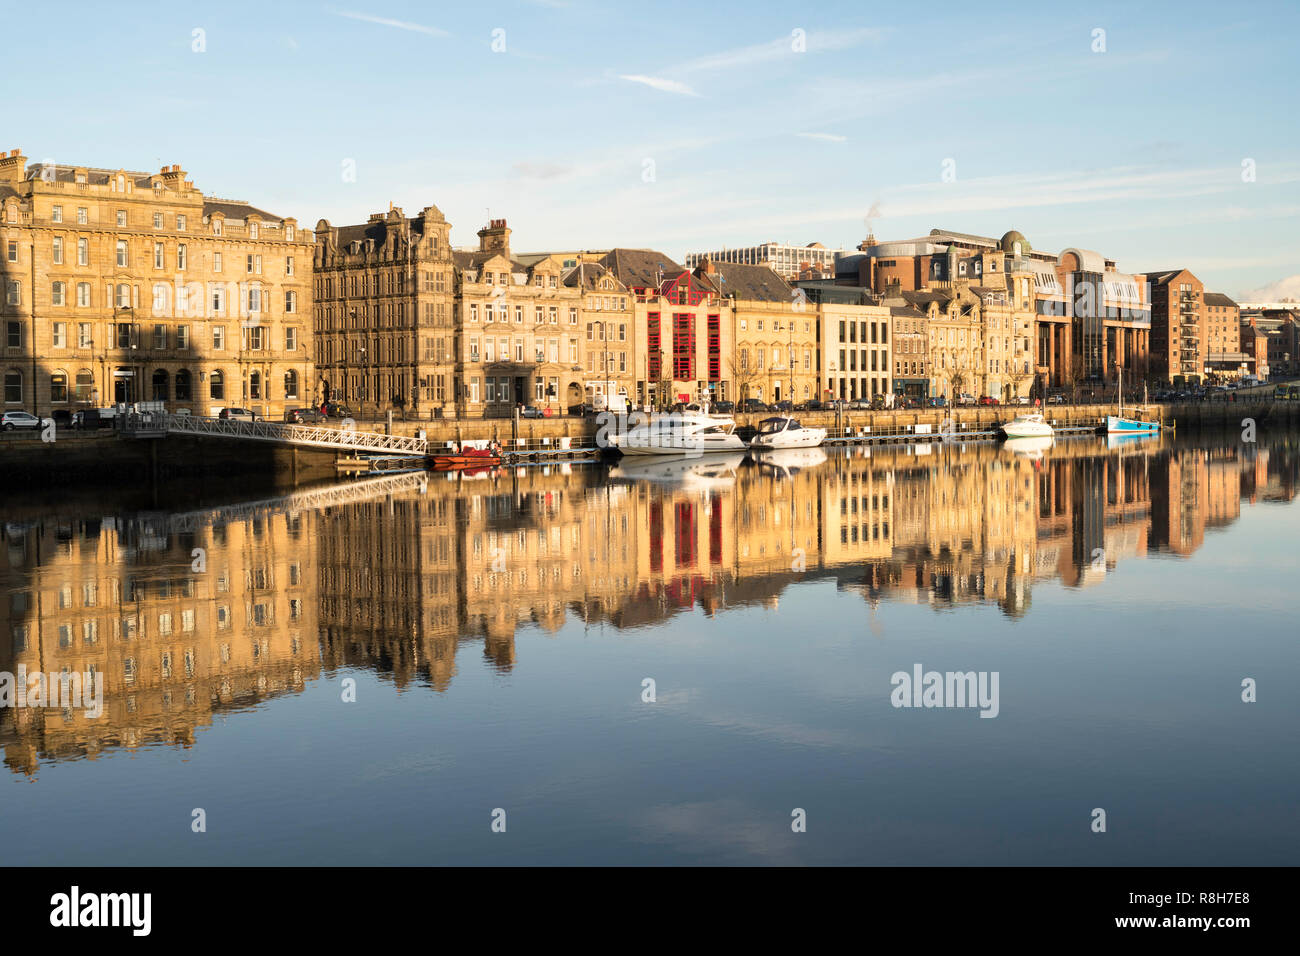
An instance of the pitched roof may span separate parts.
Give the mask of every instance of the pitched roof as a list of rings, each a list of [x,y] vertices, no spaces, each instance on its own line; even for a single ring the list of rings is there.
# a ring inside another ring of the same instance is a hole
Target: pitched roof
[[[614,279],[618,291],[628,291],[625,285],[604,266],[598,263],[580,263],[565,274],[562,280],[565,286],[579,288],[585,290],[594,289],[598,281],[607,275]]]
[[[710,278],[722,295],[734,295],[739,301],[792,302],[792,288],[784,279],[768,266],[716,262],[712,262],[714,273],[703,273]]]
[[[253,206],[246,202],[235,200],[211,199],[205,199],[203,206],[203,215],[208,216],[218,212],[228,219],[245,219],[251,214],[255,214],[265,220],[281,222],[282,217]]]
[[[1164,283],[1186,270],[1179,267],[1179,269],[1153,271],[1145,273],[1148,282],[1155,283]]]
[[[601,258],[600,263],[608,269],[622,282],[630,288],[637,287],[659,287],[661,280],[675,276],[687,270],[666,255],[655,250],[641,249],[615,248]]]
[[[1237,303],[1229,297],[1221,293],[1213,292],[1206,292],[1203,297],[1204,305],[1210,306],[1230,307],[1234,308],[1238,307]]]

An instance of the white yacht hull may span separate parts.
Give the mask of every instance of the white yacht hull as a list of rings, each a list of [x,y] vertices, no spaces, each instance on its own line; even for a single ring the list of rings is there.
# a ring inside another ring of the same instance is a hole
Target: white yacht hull
[[[755,450],[768,450],[817,447],[825,441],[827,433],[825,429],[803,427],[798,429],[758,435],[751,440],[749,447]]]
[[[1007,439],[1040,438],[1050,438],[1054,436],[1054,429],[1045,422],[1023,421],[1017,420],[1002,424],[1001,430]]]

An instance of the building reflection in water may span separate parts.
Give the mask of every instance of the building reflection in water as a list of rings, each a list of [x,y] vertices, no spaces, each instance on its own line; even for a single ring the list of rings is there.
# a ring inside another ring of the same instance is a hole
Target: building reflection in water
[[[500,469],[490,474],[393,476],[205,511],[104,516],[12,513],[4,526],[0,559],[0,671],[93,673],[104,689],[104,714],[94,720],[78,709],[6,707],[0,711],[0,744],[13,771],[33,773],[41,760],[93,756],[106,749],[190,744],[220,711],[246,708],[344,668],[369,667],[397,686],[451,687],[468,643],[496,670],[511,670],[520,627],[555,632],[572,620],[624,629],[657,624],[679,613],[776,604],[784,588],[801,581],[830,580],[873,605],[882,600],[947,606],[987,602],[1018,618],[1028,611],[1035,581],[1059,579],[1068,587],[1094,586],[1126,561],[1157,550],[1186,556],[1202,545],[1206,530],[1233,523],[1243,502],[1290,501],[1296,493],[1295,444],[1110,448],[1088,440],[1061,443],[1043,456],[984,444],[790,451],[752,461],[741,455],[674,461]]]

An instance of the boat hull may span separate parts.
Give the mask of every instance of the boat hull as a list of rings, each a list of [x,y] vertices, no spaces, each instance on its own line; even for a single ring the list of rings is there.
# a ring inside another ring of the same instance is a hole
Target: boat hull
[[[1132,434],[1152,434],[1160,430],[1160,423],[1143,421],[1115,416],[1107,416],[1106,430],[1108,434],[1117,434],[1121,435]]]
[[[804,427],[791,431],[791,430],[756,436],[750,443],[749,448],[756,450],[770,450],[817,447],[825,441],[827,433],[825,429]]]
[[[626,438],[611,444],[625,456],[674,456],[697,455],[704,453],[726,453],[743,452],[746,446],[742,440],[734,434],[722,436],[711,436],[699,438],[667,439],[661,436],[638,441],[636,434],[629,434]]]

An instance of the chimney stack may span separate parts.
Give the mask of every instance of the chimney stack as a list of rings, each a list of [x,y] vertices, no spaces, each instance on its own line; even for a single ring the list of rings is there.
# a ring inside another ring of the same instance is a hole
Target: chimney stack
[[[504,218],[490,220],[489,225],[479,230],[477,234],[480,240],[480,251],[500,253],[508,258],[510,254],[509,238],[511,230],[507,227],[507,222]]]
[[[7,153],[0,153],[0,181],[22,181],[24,174],[26,161],[20,149],[13,149]]]

